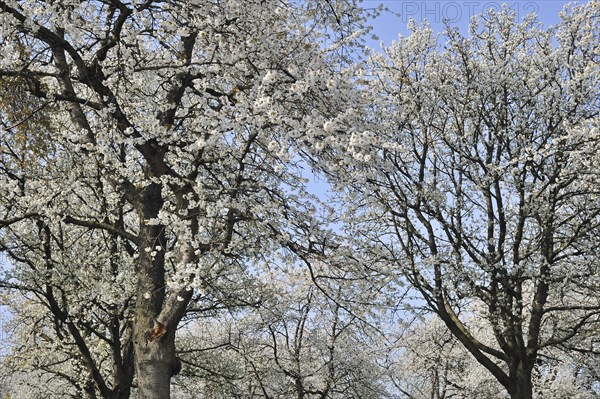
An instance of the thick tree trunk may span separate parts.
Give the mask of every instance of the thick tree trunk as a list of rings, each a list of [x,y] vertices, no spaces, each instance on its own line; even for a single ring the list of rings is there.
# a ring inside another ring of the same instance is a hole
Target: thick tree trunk
[[[137,379],[138,399],[170,399],[170,383],[172,376],[178,373],[181,366],[180,361],[176,358],[175,345],[176,326],[191,296],[191,291],[180,294],[187,296],[183,301],[166,299],[167,304],[163,308],[163,312],[172,315],[171,322],[160,323],[161,315],[157,314],[152,305],[153,298],[147,298],[147,291],[140,291],[140,304],[137,308],[134,333],[135,367]],[[170,312],[173,308],[173,302],[180,306],[176,311]],[[164,292],[164,288],[157,288],[159,292]],[[162,299],[163,295],[157,295]]]
[[[156,184],[150,184],[145,190],[139,216],[141,220],[139,239],[141,246],[139,250],[139,263],[136,270],[137,282],[137,289],[136,308],[134,326],[134,358],[139,399],[169,399],[171,372],[175,359],[174,330],[170,331],[158,321],[165,299],[165,272],[164,265],[165,231],[164,226],[154,225],[148,225],[143,221],[157,217],[163,203],[160,186]]]
[[[136,305],[136,313],[134,325],[134,355],[139,399],[170,399],[170,381],[175,361],[175,329],[169,329],[158,321],[160,311],[164,296],[164,281],[162,285],[155,284],[151,289],[147,284],[151,282],[157,283],[152,278],[148,278],[153,273],[145,273],[138,277],[138,297]]]
[[[509,392],[511,399],[532,399],[533,395],[532,376],[532,368],[520,362],[510,370],[510,381]]]
[[[175,361],[174,334],[168,334],[168,336],[151,341],[147,340],[147,337],[141,337],[141,342],[136,342],[136,368],[138,391],[138,399],[166,399],[170,398],[170,382]]]

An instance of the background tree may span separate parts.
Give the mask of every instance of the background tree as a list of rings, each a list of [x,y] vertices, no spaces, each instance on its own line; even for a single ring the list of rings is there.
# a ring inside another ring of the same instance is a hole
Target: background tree
[[[397,397],[413,399],[468,399],[509,398],[508,394],[502,386],[466,349],[449,330],[441,319],[432,314],[427,317],[418,319],[393,341],[397,344],[389,346],[390,353],[388,367],[389,375],[396,389]],[[569,398],[593,398],[598,396],[598,377],[589,361],[592,356],[585,355],[588,359],[581,358],[579,354],[554,347],[541,350],[532,374],[534,397],[550,399]],[[487,320],[481,318],[485,314],[476,306],[471,306],[469,313],[462,318],[469,323],[474,334],[485,343],[493,344],[495,338]]]
[[[45,252],[39,253],[34,245],[40,237],[34,233],[31,238],[21,234],[18,247],[5,248],[13,259],[19,259],[18,267],[11,270],[9,282],[2,283],[12,315],[9,319],[6,342],[10,344],[3,366],[17,374],[23,384],[31,383],[33,387],[41,387],[38,378],[27,378],[28,375],[39,375],[41,380],[51,380],[58,385],[72,387],[74,397],[97,397],[94,380],[102,384],[102,397],[128,397],[133,381],[133,349],[131,323],[133,310],[134,280],[130,267],[133,260],[120,258],[120,254],[106,249],[112,241],[110,236],[104,238],[80,229],[77,239],[60,243],[64,250],[58,255],[53,254],[55,262],[49,265],[42,261],[47,257]],[[62,230],[64,237],[75,232],[67,228]],[[62,389],[53,393],[59,397],[66,397]],[[58,275],[53,279],[47,279],[49,271]],[[48,395],[44,384],[40,394]]]
[[[63,250],[54,262],[46,262],[51,247],[49,241],[50,229],[39,221],[34,229],[17,233],[10,239],[0,242],[3,259],[7,255],[20,267],[14,268],[9,264],[2,264],[3,278],[0,282],[3,310],[10,313],[4,326],[3,368],[11,371],[6,377],[12,393],[17,397],[46,397],[49,391],[56,397],[95,397],[93,372],[104,387],[104,394],[128,396],[133,377],[132,348],[130,329],[123,320],[131,319],[132,278],[127,281],[123,272],[128,263],[121,259],[115,237],[106,234],[96,235],[69,227],[54,235],[57,245]],[[0,168],[12,184],[13,193],[25,191],[27,176],[37,175],[41,169],[46,168],[45,181],[49,181],[66,173],[63,162],[58,162],[60,147],[51,141],[53,125],[52,105],[32,95],[27,81],[17,76],[7,76],[2,79],[1,93],[2,153]],[[4,199],[7,211],[13,210],[19,206],[9,191]],[[89,200],[89,205],[102,194],[95,190]],[[86,366],[95,363],[99,365],[90,371]],[[23,57],[26,50],[21,46],[18,53]]]
[[[442,321],[437,317],[430,315],[416,320],[393,341],[397,344],[390,346],[390,352],[388,369],[390,378],[400,398],[417,399],[463,399],[471,398],[475,399],[502,398],[506,397],[503,387],[496,381],[492,375],[473,358],[449,331]],[[487,331],[481,334],[493,339],[490,333]],[[482,322],[481,327],[486,325]]]
[[[117,290],[119,298],[126,298],[132,287],[119,288],[119,279],[133,274],[132,316],[119,325],[131,325],[136,384],[140,398],[169,398],[169,380],[178,368],[175,352],[175,331],[189,304],[196,301],[200,292],[209,291],[214,298],[252,280],[259,260],[293,247],[294,253],[309,252],[326,242],[327,234],[320,231],[313,199],[305,193],[301,161],[303,148],[325,134],[322,124],[352,98],[352,88],[337,73],[349,55],[344,49],[356,41],[363,13],[353,2],[227,2],[135,1],[27,1],[15,2],[0,1],[0,52],[13,55],[0,60],[0,78],[19,78],[42,104],[53,107],[47,157],[38,157],[24,169],[19,169],[19,154],[3,144],[16,140],[14,129],[3,130],[0,214],[1,243],[19,274],[4,278],[7,288],[32,289],[53,314],[57,336],[67,330],[93,380],[95,394],[104,397],[128,397],[129,381],[124,388],[103,376],[103,359],[81,353],[90,344],[77,323],[88,318],[72,315],[70,311],[85,308],[90,301],[69,290],[79,285],[98,291],[96,297],[104,298]],[[74,274],[87,280],[64,286]],[[18,280],[23,269],[29,271],[27,285]],[[103,274],[98,282],[91,270]],[[118,308],[124,302],[108,300]]]
[[[191,320],[182,331],[179,354],[186,369],[176,378],[181,384],[181,391],[189,392],[190,398],[201,393],[208,398],[308,398],[387,397],[383,371],[377,363],[383,351],[378,334],[357,316],[346,311],[338,302],[344,302],[338,295],[326,295],[315,287],[309,274],[302,265],[275,266],[271,273],[263,277],[265,301],[253,309],[245,308],[238,312],[216,318],[208,322],[201,320]],[[287,285],[281,285],[279,281],[287,281]]]
[[[414,27],[411,36],[402,37],[380,56],[373,55],[374,78],[365,83],[371,92],[383,94],[366,109],[366,130],[351,126],[352,136],[337,147],[345,159],[335,163],[350,165],[337,170],[341,186],[349,187],[354,205],[354,236],[364,235],[377,244],[373,257],[385,259],[401,270],[432,312],[438,315],[460,343],[503,385],[512,398],[526,399],[533,397],[532,373],[543,349],[567,346],[578,336],[597,334],[600,311],[598,299],[598,231],[600,219],[598,159],[599,139],[599,2],[595,1],[566,10],[558,27],[543,30],[532,16],[518,24],[515,14],[506,9],[501,12],[490,12],[474,21],[466,38],[455,29],[447,29],[447,42],[439,46],[429,27]],[[468,318],[468,304],[481,301],[485,310],[483,317],[493,332],[494,342],[485,342]]]

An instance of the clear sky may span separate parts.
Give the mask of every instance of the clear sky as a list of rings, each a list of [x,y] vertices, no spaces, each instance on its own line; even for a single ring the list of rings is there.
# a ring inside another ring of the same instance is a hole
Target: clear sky
[[[373,32],[384,44],[389,45],[400,33],[407,34],[406,26],[410,18],[420,22],[427,20],[435,31],[442,31],[444,27],[443,20],[448,19],[451,24],[463,29],[467,28],[471,16],[480,14],[490,8],[500,9],[504,3],[516,11],[519,19],[532,12],[536,13],[545,26],[555,25],[559,20],[558,14],[569,1],[555,0],[545,0],[531,1],[527,0],[489,1],[464,0],[460,1],[432,0],[364,0],[362,4],[367,8],[374,8],[381,4],[390,11],[384,11],[381,16],[372,22],[374,28]],[[380,42],[369,42],[370,46],[378,48]],[[584,4],[585,0],[577,2]]]

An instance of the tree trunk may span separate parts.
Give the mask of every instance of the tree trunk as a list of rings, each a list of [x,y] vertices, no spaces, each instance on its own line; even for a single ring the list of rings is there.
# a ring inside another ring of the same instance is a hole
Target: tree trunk
[[[175,361],[174,334],[171,333],[166,336],[155,340],[151,342],[145,337],[139,342],[136,343],[136,367],[138,391],[138,399],[166,399],[170,398],[170,382]]]
[[[170,381],[176,360],[175,353],[175,328],[168,328],[158,320],[164,297],[164,280],[159,284],[155,281],[163,279],[162,271],[155,274],[151,269],[146,269],[146,273],[138,274],[138,296],[136,306],[136,313],[134,325],[134,355],[139,399],[170,399]]]
[[[169,331],[164,325],[157,321],[159,300],[162,303],[164,289],[154,290],[155,295],[149,294],[150,290],[138,288],[138,295],[134,328],[134,351],[135,367],[139,399],[170,399],[170,380],[172,375],[171,371],[175,362],[175,330]],[[141,278],[137,283],[143,286],[145,278]]]
[[[137,284],[136,308],[134,326],[134,355],[139,399],[169,399],[171,372],[175,359],[175,330],[170,331],[158,321],[165,299],[165,288],[164,250],[156,250],[156,247],[166,248],[166,242],[164,226],[154,225],[148,225],[143,221],[157,217],[163,203],[160,185],[152,183],[146,188],[140,209],[140,217],[141,221],[139,239],[141,246],[139,250],[139,263],[136,270]]]
[[[532,378],[532,367],[525,365],[520,360],[515,367],[511,367],[510,374],[510,383],[509,392],[511,399],[532,399],[533,395]]]

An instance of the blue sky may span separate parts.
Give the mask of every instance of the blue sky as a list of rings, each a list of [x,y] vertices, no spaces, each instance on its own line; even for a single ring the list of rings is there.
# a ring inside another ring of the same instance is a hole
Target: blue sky
[[[458,0],[460,1],[430,0],[364,0],[362,6],[369,8],[374,8],[381,4],[390,11],[384,11],[381,16],[372,22],[374,28],[373,32],[384,44],[388,45],[398,37],[398,33],[407,34],[406,27],[410,17],[421,23],[426,19],[435,31],[440,32],[444,29],[443,20],[448,19],[452,24],[462,29],[467,28],[471,16],[479,14],[490,8],[500,9],[504,2],[514,10],[520,18],[532,12],[536,13],[545,26],[555,25],[559,20],[558,14],[569,1],[547,0],[530,1],[526,0],[492,1]],[[379,42],[371,42],[371,46],[378,48]]]

